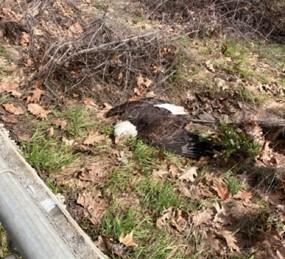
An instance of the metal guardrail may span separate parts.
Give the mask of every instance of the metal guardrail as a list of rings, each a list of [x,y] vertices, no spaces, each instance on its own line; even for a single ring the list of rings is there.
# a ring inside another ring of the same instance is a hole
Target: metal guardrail
[[[94,244],[87,234],[81,229],[62,205],[30,166],[26,162],[20,154],[15,144],[9,138],[7,133],[0,124],[0,221],[14,242],[17,249],[24,258],[29,259],[86,259],[107,258]]]

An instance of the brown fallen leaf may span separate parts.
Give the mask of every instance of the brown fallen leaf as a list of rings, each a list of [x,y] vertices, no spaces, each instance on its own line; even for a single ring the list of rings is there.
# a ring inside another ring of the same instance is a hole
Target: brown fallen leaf
[[[86,167],[79,175],[79,179],[85,181],[94,182],[101,182],[106,176],[108,172],[105,165],[102,163],[98,162],[94,162]]]
[[[226,230],[222,230],[222,231],[217,232],[217,236],[218,235],[223,238],[224,238],[227,244],[227,245],[231,252],[235,251],[240,252],[240,250],[237,244],[237,241],[234,235],[231,231]]]
[[[113,107],[110,104],[106,103],[105,104],[104,102],[103,107],[100,107],[97,112],[96,115],[97,118],[99,119],[106,120],[105,113],[106,115],[106,111],[107,112]]]
[[[34,103],[30,103],[29,105],[28,103],[28,111],[30,112],[37,117],[41,119],[46,119],[48,115],[51,111],[47,110],[46,110],[41,106],[38,104]]]
[[[212,187],[215,192],[216,190],[217,195],[223,200],[225,200],[229,198],[230,197],[230,193],[226,185],[222,181],[218,181],[218,180],[213,182],[213,186]]]
[[[226,215],[226,213],[225,209],[222,205],[217,202],[217,203],[214,204],[214,209],[215,207],[216,212],[215,216],[213,220],[214,223],[224,223]]]
[[[142,74],[138,74],[140,75],[137,77],[137,85],[138,87],[142,87],[149,88],[150,86],[153,82],[153,81],[145,77],[144,78]]]
[[[90,106],[97,107],[97,106],[93,98],[85,98],[83,101],[84,104],[88,106]]]
[[[242,200],[246,202],[249,202],[253,195],[252,196],[252,192],[242,191],[240,191],[234,195],[233,198]]]
[[[52,120],[52,124],[60,128],[61,129],[65,129],[67,125],[67,121],[59,119],[59,118]]]
[[[2,105],[3,107],[6,111],[15,115],[19,115],[24,114],[24,110],[20,107],[12,103],[7,103]]]
[[[158,229],[162,229],[166,227],[164,226],[167,226],[169,221],[171,218],[173,212],[173,208],[169,208],[167,209],[162,212],[162,216],[158,218],[156,222],[156,226]]]
[[[194,166],[192,167],[186,168],[183,172],[181,176],[179,176],[179,180],[185,181],[188,182],[194,182],[197,175],[197,170],[198,168]]]
[[[96,244],[100,249],[101,251],[114,255],[115,255],[120,258],[123,258],[127,248],[123,245],[112,239],[104,236],[99,236],[97,242],[96,240]]]
[[[1,116],[1,120],[2,120],[7,123],[11,123],[13,124],[17,122],[18,121],[17,116],[16,116],[13,114],[6,114],[8,115],[3,116],[5,115]]]
[[[171,223],[174,228],[180,233],[181,233],[186,230],[187,225],[187,221],[183,214],[183,211],[180,209],[176,209],[175,213],[175,217],[172,218]]]
[[[90,155],[98,155],[98,151],[96,150],[91,146],[84,145],[79,143],[75,142],[73,148],[73,149],[75,152],[79,152],[84,153]]]
[[[139,245],[134,241],[133,236],[133,231],[129,232],[131,233],[125,235],[122,233],[119,238],[119,242],[123,244],[128,247],[136,247]]]
[[[17,136],[19,140],[24,142],[29,141],[30,141],[30,140],[32,136],[30,134],[22,133],[18,133]]]
[[[44,92],[44,91],[38,88],[36,88],[31,91],[31,95],[27,97],[27,103],[35,103],[39,102],[41,97]]]
[[[152,85],[153,81],[145,77],[141,74],[139,74],[139,76],[137,78],[137,87],[134,88],[134,92],[137,96],[141,96],[145,94],[149,87]]]
[[[77,22],[73,24],[69,27],[69,29],[70,31],[75,34],[79,34],[83,32],[83,29],[81,25],[79,25],[81,24]]]
[[[152,173],[152,175],[156,178],[163,178],[169,174],[170,173],[166,170],[160,169],[158,170],[154,170]]]
[[[23,45],[28,45],[30,41],[30,35],[28,33],[24,32],[22,32],[20,36],[20,44]]]
[[[55,128],[51,127],[47,130],[48,134],[49,138],[50,137],[54,136],[54,129]]]
[[[173,233],[177,232],[181,233],[185,230],[187,225],[187,221],[182,214],[182,210],[178,209],[175,209],[171,207],[162,212],[162,216],[157,219],[156,224],[157,228],[162,229],[166,229],[168,232]]]
[[[68,146],[72,146],[74,144],[75,140],[73,139],[67,139],[67,138],[63,136],[62,138],[62,142],[66,145]]]
[[[127,209],[134,206],[139,206],[140,202],[138,198],[133,194],[127,193],[121,193],[119,197],[118,195],[116,198],[116,202],[120,208],[124,209],[125,208]]]
[[[28,67],[32,67],[34,65],[34,61],[30,58],[28,58],[25,62],[25,66]]]
[[[180,175],[180,170],[176,165],[172,164],[170,164],[168,168],[169,172],[171,176],[172,177],[174,178]]]
[[[270,147],[270,143],[269,141],[265,141],[261,154],[258,156],[258,160],[262,161],[264,164],[271,165],[269,166],[277,165],[279,161],[278,160],[276,155],[273,149],[273,148]]]
[[[213,65],[210,60],[209,60],[205,62],[205,67],[211,72],[215,73],[215,69]]]
[[[93,132],[89,132],[88,136],[85,139],[83,143],[85,145],[93,145],[95,144],[103,141],[107,139],[106,138],[104,135],[100,134],[96,131],[91,131]]]
[[[11,82],[1,82],[0,85],[0,93],[5,92],[9,92],[13,90],[15,90],[19,88],[19,85],[17,83]]]
[[[208,209],[206,209],[204,210],[195,212],[193,216],[192,217],[192,221],[195,227],[196,226],[200,226],[202,224],[210,223],[212,220],[213,213],[212,210]]]
[[[77,204],[79,204],[84,207],[85,211],[85,217],[90,217],[90,221],[95,225],[97,225],[105,212],[108,206],[104,199],[102,197],[101,193],[98,191],[82,191],[78,196],[77,200]]]

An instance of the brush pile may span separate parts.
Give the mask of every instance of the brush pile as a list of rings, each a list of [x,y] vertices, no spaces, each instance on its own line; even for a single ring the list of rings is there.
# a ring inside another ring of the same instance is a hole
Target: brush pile
[[[88,25],[78,36],[70,40],[61,40],[51,43],[49,48],[45,50],[37,76],[44,78],[55,85],[61,82],[61,87],[64,87],[64,93],[71,92],[71,90],[96,92],[98,96],[106,95],[104,99],[108,97],[119,99],[107,101],[116,101],[131,97],[135,93],[139,93],[139,87],[149,88],[158,84],[170,73],[175,64],[175,49],[168,46],[164,46],[157,37],[153,33],[126,38],[120,38],[111,30],[106,26],[103,20],[96,20]],[[98,95],[99,91],[102,94]]]
[[[140,35],[129,34],[127,38],[118,27],[115,31],[108,26],[104,17],[94,18],[84,12],[84,3],[80,6],[64,1],[22,1],[20,7],[16,5],[2,8],[1,13],[26,30],[17,37],[13,34],[10,40],[25,47],[25,57],[23,61],[30,75],[30,81],[41,80],[46,88],[58,99],[66,95],[95,97],[99,101],[112,103],[126,100],[132,96],[145,94],[152,91],[158,86],[162,86],[175,71],[176,61],[176,48],[168,44],[155,33],[148,33]],[[6,25],[4,33],[9,36]]]
[[[189,33],[195,32],[201,34],[208,35],[221,30],[226,31],[230,30],[236,33],[244,34],[245,33],[252,36],[272,37],[278,40],[284,40],[285,34],[285,20],[284,9],[285,5],[284,1],[280,1],[276,0],[272,1],[267,0],[263,1],[257,0],[235,0],[231,1],[227,0],[200,0],[196,1],[190,0],[164,0],[159,2],[148,0],[141,0],[142,3],[151,10],[150,17],[154,19],[158,19],[170,22],[176,22],[183,23],[186,27]]]

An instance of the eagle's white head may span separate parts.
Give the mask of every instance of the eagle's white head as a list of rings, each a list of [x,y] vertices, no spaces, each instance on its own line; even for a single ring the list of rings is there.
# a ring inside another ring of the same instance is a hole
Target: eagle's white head
[[[129,121],[122,121],[120,122],[119,122],[115,125],[114,129],[115,143],[117,143],[124,139],[131,137],[136,137],[138,133],[135,125],[134,125]]]

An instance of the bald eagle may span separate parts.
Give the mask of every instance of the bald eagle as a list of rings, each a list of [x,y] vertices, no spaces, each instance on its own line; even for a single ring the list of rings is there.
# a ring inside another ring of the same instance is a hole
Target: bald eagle
[[[162,147],[176,153],[187,157],[196,159],[202,156],[213,156],[215,149],[218,149],[216,145],[196,134],[190,132],[185,129],[186,126],[189,122],[189,115],[184,107],[175,105],[163,100],[154,98],[143,98],[139,100],[127,102],[113,108],[107,112],[106,117],[117,116],[120,121],[115,126],[114,134],[117,136],[127,135],[132,136],[137,136],[146,142],[150,144]]]

